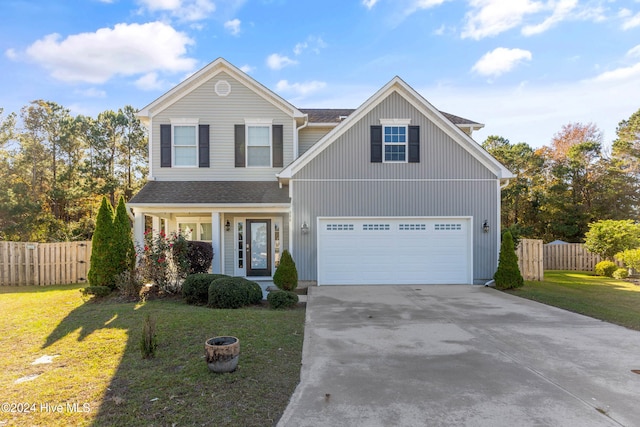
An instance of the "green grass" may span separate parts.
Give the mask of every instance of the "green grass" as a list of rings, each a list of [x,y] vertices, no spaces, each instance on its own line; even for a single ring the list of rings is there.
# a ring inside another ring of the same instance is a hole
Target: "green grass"
[[[299,379],[304,323],[304,308],[278,312],[258,307],[234,310],[217,310],[187,305],[178,300],[164,299],[138,304],[111,300],[98,303],[84,300],[79,291],[81,285],[45,287],[0,287],[0,373],[0,403],[15,403],[14,409],[23,409],[28,404],[29,413],[0,412],[0,425],[35,426],[117,426],[148,425],[257,426],[272,425],[282,414]],[[241,351],[238,369],[229,375],[209,372],[204,359],[204,341],[216,335],[233,335],[240,339]],[[154,359],[142,359],[139,345],[144,316],[148,313],[156,319],[159,346]],[[49,364],[31,364],[44,355],[55,356]],[[21,378],[36,376],[33,380],[17,382]],[[61,404],[63,413],[52,413]],[[83,412],[74,412],[74,404]]]
[[[545,271],[544,281],[526,281],[524,287],[508,292],[514,295],[537,301],[636,330],[640,330],[640,287],[630,282],[595,276],[591,273],[585,272],[559,271]]]

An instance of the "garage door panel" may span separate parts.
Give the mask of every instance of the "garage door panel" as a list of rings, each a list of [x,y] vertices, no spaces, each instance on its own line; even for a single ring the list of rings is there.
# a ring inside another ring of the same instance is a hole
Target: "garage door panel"
[[[471,243],[468,226],[469,219],[450,218],[444,219],[412,218],[372,218],[360,219],[356,218],[342,219],[323,219],[319,221],[318,246],[319,284],[384,284],[471,283],[470,251]]]

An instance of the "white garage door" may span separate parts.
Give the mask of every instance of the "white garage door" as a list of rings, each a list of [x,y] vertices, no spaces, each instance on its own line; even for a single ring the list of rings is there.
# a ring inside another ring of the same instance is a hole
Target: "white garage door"
[[[318,224],[318,285],[367,284],[472,284],[471,235],[470,218],[394,218],[320,218]]]

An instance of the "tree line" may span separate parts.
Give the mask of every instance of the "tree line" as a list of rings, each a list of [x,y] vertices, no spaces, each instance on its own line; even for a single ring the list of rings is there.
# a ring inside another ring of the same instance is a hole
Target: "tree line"
[[[484,141],[483,147],[517,176],[502,192],[502,227],[521,237],[541,239],[548,242],[558,239],[568,242],[583,242],[590,223],[602,220],[638,220],[640,196],[640,109],[627,119],[620,122],[616,130],[616,138],[609,147],[603,147],[602,134],[595,124],[570,123],[564,126],[553,137],[549,145],[536,149],[523,142],[513,144],[509,140],[499,136],[491,136]]]
[[[67,108],[50,101],[37,100],[22,108],[19,113],[4,114],[0,107],[0,240],[48,242],[91,239],[95,225],[95,217],[102,197],[107,196],[113,206],[121,195],[127,200],[142,186],[147,174],[147,134],[130,105],[116,111],[104,111],[95,118],[81,115],[73,116]],[[517,176],[502,192],[502,228],[510,230],[515,237],[538,238],[547,242],[558,239],[569,242],[583,242],[590,223],[600,220],[638,219],[640,199],[640,109],[628,119],[620,121],[611,147],[604,147],[601,132],[595,124],[570,123],[553,136],[550,145],[535,149],[525,142],[512,143],[502,136],[490,136],[481,145]]]
[[[79,115],[73,116],[68,109],[52,101],[36,100],[21,108],[20,112],[6,115],[0,110],[0,240],[47,242],[91,239],[95,225],[95,218],[102,196],[107,196],[113,205],[121,195],[127,200],[143,185],[147,172],[147,133],[130,105],[115,111],[107,110],[94,117]]]

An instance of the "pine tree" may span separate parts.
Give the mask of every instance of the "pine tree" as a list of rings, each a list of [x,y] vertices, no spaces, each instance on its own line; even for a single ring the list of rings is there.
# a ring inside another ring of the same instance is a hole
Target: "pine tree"
[[[273,282],[279,289],[287,291],[292,291],[297,287],[298,281],[298,275],[295,263],[288,250],[284,250],[281,255],[280,262],[273,277]]]
[[[105,196],[102,201],[96,220],[96,226],[92,240],[91,265],[88,275],[89,284],[92,286],[107,286],[115,288],[115,267],[111,256],[112,252],[111,248],[114,237],[114,230],[113,221],[114,215],[113,208]]]
[[[515,252],[512,234],[508,231],[503,234],[501,247],[499,257],[499,262],[497,270],[494,277],[496,288],[502,290],[521,287],[524,285],[524,281],[519,269],[517,256]]]
[[[123,196],[120,196],[115,215],[113,226],[114,234],[112,250],[112,257],[117,270],[117,275],[126,271],[131,271],[135,265],[136,254],[132,236],[131,223],[127,213],[125,202]]]

